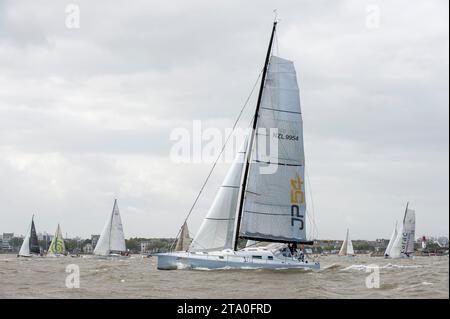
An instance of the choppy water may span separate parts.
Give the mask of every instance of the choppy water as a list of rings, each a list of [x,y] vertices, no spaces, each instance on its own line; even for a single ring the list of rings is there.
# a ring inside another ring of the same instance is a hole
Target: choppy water
[[[116,261],[85,258],[42,258],[20,259],[12,255],[0,255],[0,298],[449,298],[449,257],[417,257],[413,260],[388,260],[378,257],[359,256],[352,258],[334,256],[320,257],[321,271],[287,270],[192,270],[160,271],[156,269],[156,257],[146,258],[135,256],[127,260]],[[80,288],[70,289],[66,287],[66,267],[69,263],[79,265],[80,275]],[[380,287],[369,289],[366,285],[367,276],[376,274],[375,267],[379,267]]]

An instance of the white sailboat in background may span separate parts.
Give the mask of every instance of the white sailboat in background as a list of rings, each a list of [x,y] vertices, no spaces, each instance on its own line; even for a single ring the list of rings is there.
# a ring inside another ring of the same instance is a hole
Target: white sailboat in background
[[[314,244],[306,239],[306,212],[304,170],[304,157],[302,123],[299,93],[295,69],[291,61],[272,55],[272,45],[277,24],[275,21],[264,66],[251,134],[247,142],[237,154],[207,214],[188,251],[158,254],[158,269],[203,268],[211,269],[228,267],[233,268],[305,268],[316,269],[320,268],[319,263],[304,260],[304,254],[288,247],[288,243],[293,245]],[[250,247],[238,250],[238,238],[262,242],[272,242],[264,246]],[[278,146],[278,154],[259,154],[275,141]],[[260,172],[269,165],[277,169],[272,175]],[[278,134],[273,134],[272,128],[278,129]],[[266,135],[262,135],[265,128]]]
[[[387,247],[385,251],[384,256],[387,257],[389,256],[394,242],[398,235],[397,222],[398,221],[396,221],[393,232],[392,233]]]
[[[353,256],[355,255],[352,242],[350,238],[349,237],[349,229],[347,229],[346,236],[345,240],[343,242],[340,250],[338,255],[341,256]]]
[[[190,237],[188,228],[187,223],[188,222],[185,222],[182,227],[181,233],[178,239],[175,247],[175,251],[187,251],[189,248],[192,242],[192,238]]]
[[[52,257],[56,257],[65,255],[66,253],[65,245],[64,240],[61,229],[59,224],[58,223],[57,229],[47,252],[47,256]]]
[[[17,257],[34,257],[41,256],[41,252],[35,226],[34,220],[34,216],[33,214],[31,223],[29,228],[24,239],[18,255]]]
[[[111,213],[108,217],[105,225],[96,246],[94,250],[94,254],[98,256],[107,257],[124,257],[128,256],[128,252],[126,251],[126,247],[124,234],[123,227],[118,206],[117,199],[115,199],[113,209]]]
[[[401,226],[400,230],[394,240],[390,249],[385,256],[388,258],[410,258],[414,252],[415,228],[415,211],[409,208],[409,204],[408,202],[405,212],[403,222]]]

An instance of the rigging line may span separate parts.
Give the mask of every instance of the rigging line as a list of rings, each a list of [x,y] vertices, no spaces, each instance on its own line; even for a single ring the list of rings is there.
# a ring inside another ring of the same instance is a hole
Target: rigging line
[[[227,137],[218,156],[210,170],[200,190],[195,199],[193,204],[190,209],[185,219],[183,224],[187,221],[199,199],[217,164],[224,151],[227,144],[229,140],[233,134],[238,123],[255,89],[263,72],[263,68],[259,74],[243,106],[240,111],[236,120],[235,121],[231,131]],[[182,226],[170,248],[171,251],[173,246],[177,240],[182,230]]]
[[[310,196],[311,200],[312,218],[310,218],[313,224],[313,237],[314,235],[314,231],[316,234],[316,240],[318,237],[318,231],[317,226],[315,220],[315,215],[314,202],[313,198],[311,185],[309,176],[307,168],[305,166],[305,171],[306,179],[308,186]]]

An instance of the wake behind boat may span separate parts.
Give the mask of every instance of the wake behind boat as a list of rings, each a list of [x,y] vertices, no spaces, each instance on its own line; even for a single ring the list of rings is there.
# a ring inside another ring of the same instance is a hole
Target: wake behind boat
[[[115,199],[112,212],[108,217],[102,232],[96,246],[94,250],[94,254],[98,258],[107,259],[112,258],[117,259],[121,259],[128,258],[129,254],[126,249],[125,239],[124,234],[123,227],[117,202],[117,199]]]
[[[277,23],[274,22],[268,50],[266,56],[255,113],[250,136],[237,155],[205,218],[188,251],[158,254],[158,269],[204,268],[208,269],[227,268],[293,268],[320,269],[319,263],[307,261],[302,251],[296,249],[297,244],[314,244],[306,239],[306,209],[304,175],[304,156],[302,122],[298,87],[294,65],[291,61],[272,55],[272,45]],[[263,242],[273,242],[263,247],[249,247],[239,250],[238,243],[239,238]],[[259,154],[267,148],[268,144],[277,146],[278,154]],[[271,173],[266,172],[273,169]]]

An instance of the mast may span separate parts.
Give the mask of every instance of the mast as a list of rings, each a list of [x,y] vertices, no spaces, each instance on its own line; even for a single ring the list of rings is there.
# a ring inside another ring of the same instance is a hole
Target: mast
[[[237,211],[235,232],[234,241],[234,251],[237,250],[240,226],[243,207],[248,175],[250,160],[251,156],[251,152],[256,131],[258,117],[265,81],[266,76],[271,53],[272,49],[273,40],[276,29],[277,21],[274,21],[270,40],[265,60],[261,82],[255,113],[253,120],[252,132],[250,136],[246,158],[244,171],[241,188],[240,198],[238,211]]]
[[[409,203],[408,201],[406,207],[403,221],[403,225],[404,225],[406,218],[407,213],[409,204]]]
[[[112,212],[111,214],[110,225],[110,229],[108,238],[108,242],[109,254],[111,251],[111,238],[113,223],[114,216],[115,210],[117,203],[117,199],[115,199]]]

